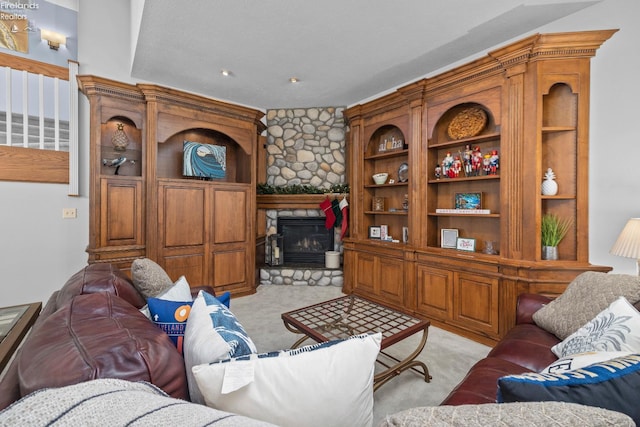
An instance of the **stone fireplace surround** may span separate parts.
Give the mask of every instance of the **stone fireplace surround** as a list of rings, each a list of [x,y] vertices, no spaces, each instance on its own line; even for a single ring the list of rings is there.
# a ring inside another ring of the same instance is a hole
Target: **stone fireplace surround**
[[[315,108],[280,109],[267,111],[267,184],[279,186],[296,185],[309,185],[320,188],[329,188],[333,185],[346,183],[345,166],[345,128],[343,114],[344,107],[319,107]],[[275,267],[266,266],[260,270],[260,285],[272,284],[278,285],[343,286],[343,269],[327,269],[323,267],[289,267],[284,265]],[[282,217],[325,217],[318,204],[327,196],[319,195],[287,195],[282,197],[271,196],[278,199],[277,208],[266,208],[266,231],[277,230],[277,218]],[[334,228],[334,250],[340,252],[342,258],[342,245],[339,228]],[[330,199],[338,196],[329,194]],[[315,199],[310,204],[309,199]]]

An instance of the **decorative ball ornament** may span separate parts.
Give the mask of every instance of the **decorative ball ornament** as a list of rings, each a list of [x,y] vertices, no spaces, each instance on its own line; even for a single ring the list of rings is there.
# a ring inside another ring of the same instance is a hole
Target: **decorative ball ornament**
[[[548,168],[544,176],[544,179],[541,187],[542,195],[556,195],[558,192],[558,185],[555,179],[555,174],[550,167]]]
[[[116,151],[125,151],[127,146],[129,143],[129,139],[124,131],[124,127],[123,123],[117,123],[117,128],[112,137],[111,141]]]

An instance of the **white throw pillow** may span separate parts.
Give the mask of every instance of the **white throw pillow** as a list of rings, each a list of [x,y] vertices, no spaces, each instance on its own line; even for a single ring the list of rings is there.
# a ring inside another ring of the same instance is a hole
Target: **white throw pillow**
[[[595,351],[571,355],[559,359],[543,369],[540,373],[545,374],[558,374],[586,367],[593,364],[607,361],[615,358],[632,354],[631,352],[621,351],[602,352]]]
[[[156,297],[156,298],[168,301],[191,301],[192,299],[190,286],[184,275],[182,276],[174,283],[174,285]],[[151,319],[151,315],[147,304],[139,310],[148,318]]]
[[[242,357],[193,367],[193,374],[208,406],[273,423],[283,427],[317,427],[352,427],[371,426],[373,418],[373,382],[375,361],[380,349],[381,333],[370,335],[357,335],[345,340],[322,343],[291,350]]]
[[[184,336],[183,353],[191,401],[202,404],[205,402],[193,377],[192,367],[205,363],[210,363],[229,358],[257,352],[255,345],[231,311],[214,297],[201,290],[194,301],[188,318]]]
[[[635,353],[640,352],[640,314],[630,302],[624,297],[619,297],[594,318],[560,343],[552,347],[552,352],[561,358],[575,354],[593,351],[627,351]]]

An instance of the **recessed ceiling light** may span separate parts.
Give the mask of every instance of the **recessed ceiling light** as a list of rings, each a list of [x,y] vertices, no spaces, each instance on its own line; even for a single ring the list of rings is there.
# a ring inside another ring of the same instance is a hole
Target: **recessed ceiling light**
[[[298,83],[300,80],[296,77],[291,77],[289,80],[290,83]]]
[[[222,76],[228,77],[232,75],[232,72],[230,70],[222,69],[220,73],[221,73]]]

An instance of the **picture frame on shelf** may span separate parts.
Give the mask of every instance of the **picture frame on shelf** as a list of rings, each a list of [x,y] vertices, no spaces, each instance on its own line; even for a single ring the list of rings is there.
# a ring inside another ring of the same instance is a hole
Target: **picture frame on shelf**
[[[385,240],[387,239],[388,235],[388,225],[380,225],[380,239]]]
[[[454,196],[454,205],[455,209],[467,210],[472,209],[482,209],[482,192],[457,192]]]
[[[369,238],[371,239],[375,239],[380,240],[381,238],[381,227],[379,226],[369,226]]]
[[[407,226],[403,226],[402,229],[402,239],[403,243],[408,243],[409,241],[409,230]]]
[[[476,244],[476,239],[472,238],[466,238],[458,237],[456,241],[456,249],[458,250],[471,252],[475,252]]]
[[[458,229],[441,229],[441,248],[451,248],[455,249],[457,246],[458,233]]]

